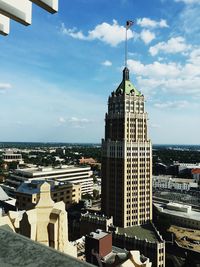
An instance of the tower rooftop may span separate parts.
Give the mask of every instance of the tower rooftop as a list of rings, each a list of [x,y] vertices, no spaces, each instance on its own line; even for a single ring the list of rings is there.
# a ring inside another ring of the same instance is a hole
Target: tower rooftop
[[[140,96],[142,95],[131,82],[129,78],[129,70],[126,66],[123,71],[123,79],[119,86],[118,87],[116,91],[116,93],[120,93],[123,94],[121,93],[129,94],[134,92],[136,96]]]

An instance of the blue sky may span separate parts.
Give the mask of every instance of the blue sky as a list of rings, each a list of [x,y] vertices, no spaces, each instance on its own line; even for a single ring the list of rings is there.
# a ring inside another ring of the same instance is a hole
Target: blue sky
[[[124,62],[124,40],[126,20],[134,20],[135,24],[128,32],[128,65],[132,82],[146,97],[146,110],[149,114],[149,134],[154,144],[200,144],[200,36],[200,0],[77,0],[71,1],[59,0],[59,13],[52,15],[33,5],[33,25],[26,27],[12,21],[10,36],[0,38],[0,141],[89,142],[100,142],[104,135],[104,119],[107,106],[107,99],[109,95],[121,81]]]

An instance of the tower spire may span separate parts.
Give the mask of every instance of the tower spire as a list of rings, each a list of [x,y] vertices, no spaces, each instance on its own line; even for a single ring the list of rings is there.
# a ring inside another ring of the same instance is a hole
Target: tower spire
[[[123,79],[124,83],[125,81],[129,81],[129,70],[126,66],[123,71]]]

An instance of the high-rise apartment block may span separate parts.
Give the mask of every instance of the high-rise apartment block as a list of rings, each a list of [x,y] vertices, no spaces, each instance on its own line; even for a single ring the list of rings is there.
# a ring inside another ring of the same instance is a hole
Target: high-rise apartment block
[[[102,212],[108,216],[113,216],[114,225],[122,227],[128,227],[136,225],[142,225],[147,223],[152,220],[152,146],[147,131],[147,113],[145,112],[144,97],[134,86],[129,79],[129,70],[125,67],[123,71],[123,79],[116,91],[112,92],[108,100],[108,111],[105,117],[105,139],[102,140]]]

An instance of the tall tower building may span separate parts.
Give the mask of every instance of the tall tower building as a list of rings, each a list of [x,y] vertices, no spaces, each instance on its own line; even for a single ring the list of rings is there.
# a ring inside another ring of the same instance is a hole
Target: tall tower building
[[[145,224],[152,220],[152,146],[147,131],[147,114],[144,105],[144,97],[134,86],[129,79],[129,71],[126,66],[123,71],[123,77],[122,81],[116,90],[111,93],[108,100],[108,111],[105,116],[105,139],[102,140],[102,212],[108,216],[113,216],[114,226],[127,227]]]

